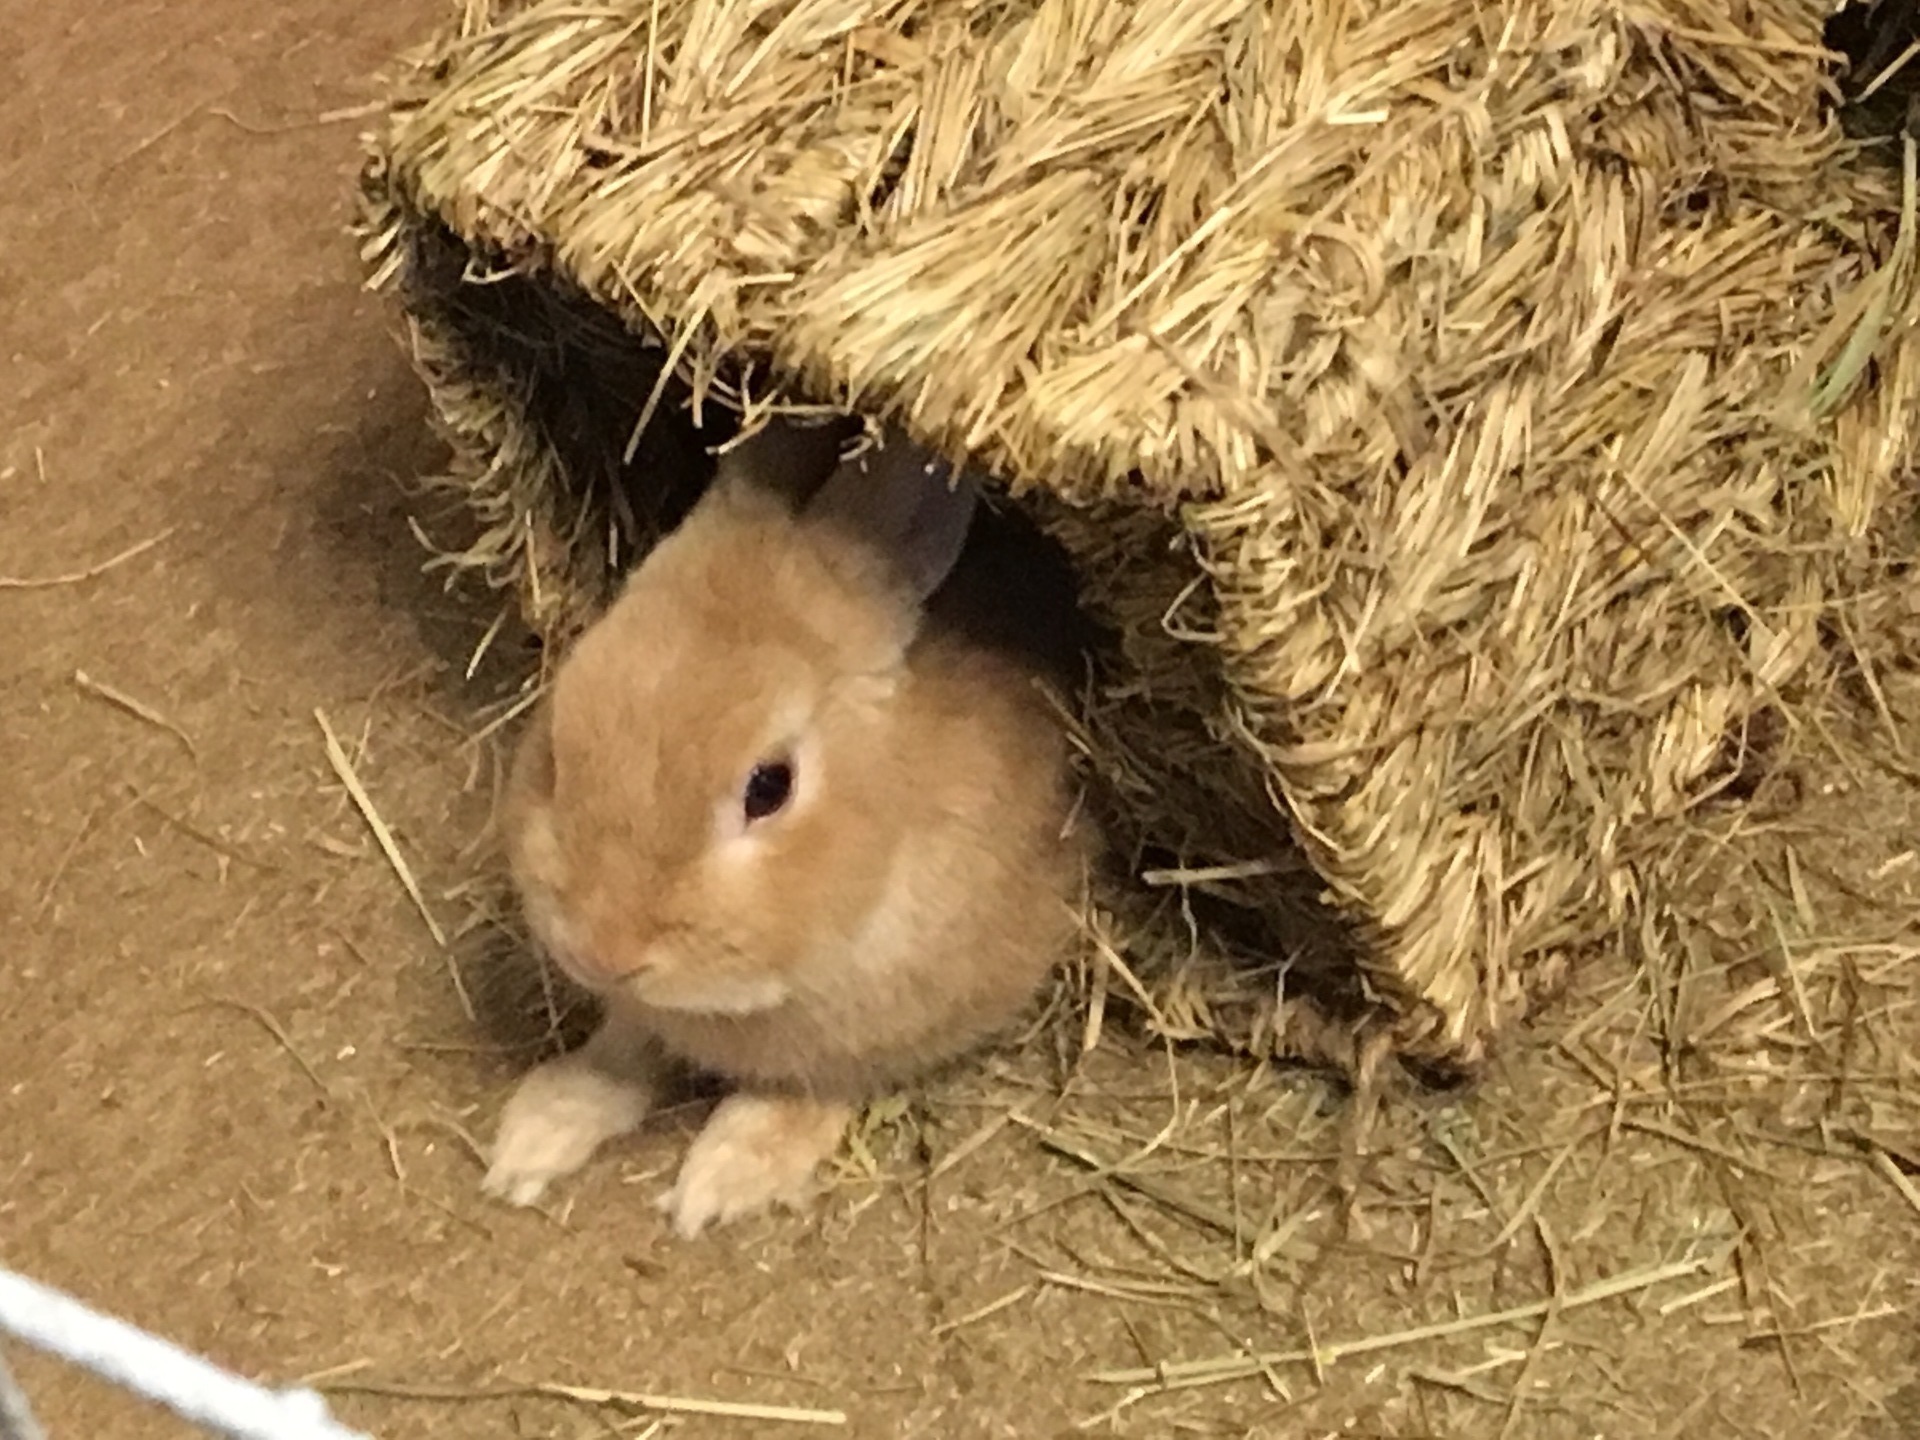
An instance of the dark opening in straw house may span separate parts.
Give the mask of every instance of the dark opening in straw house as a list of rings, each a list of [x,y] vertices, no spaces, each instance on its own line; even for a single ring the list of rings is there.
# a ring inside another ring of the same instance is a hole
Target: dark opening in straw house
[[[444,481],[484,521],[484,540],[455,559],[515,596],[535,631],[563,643],[694,496],[739,413],[796,405],[857,412],[980,465],[1071,557],[1086,606],[1109,634],[1081,713],[1091,794],[1112,822],[1117,869],[1094,917],[1166,1031],[1351,1066],[1377,1056],[1467,1071],[1594,946],[1679,944],[1691,819],[1704,807],[1740,804],[1777,748],[1817,740],[1836,672],[1872,648],[1889,525],[1909,511],[1915,389],[1912,157],[1860,155],[1832,115],[1820,3],[1251,3],[1247,0],[891,0],[614,0],[593,6],[472,1],[402,75],[367,171],[369,264],[400,298],[455,461]]]

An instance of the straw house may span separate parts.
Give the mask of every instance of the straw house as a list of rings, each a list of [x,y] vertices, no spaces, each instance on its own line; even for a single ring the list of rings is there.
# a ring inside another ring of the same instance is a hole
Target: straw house
[[[1815,737],[1839,667],[1861,668],[1888,521],[1907,507],[1916,395],[1911,171],[1858,155],[1831,115],[1819,0],[611,0],[473,0],[398,74],[365,171],[367,263],[396,294],[455,461],[446,477],[485,531],[456,561],[511,593],[536,631],[563,642],[702,483],[704,445],[772,406],[855,410],[980,465],[1072,555],[1089,609],[1116,637],[1081,702],[1091,792],[1111,817],[1121,871],[1098,910],[1166,1028],[1344,1064],[1367,1055],[1468,1070],[1595,945],[1672,946],[1692,818],[1741,800],[1775,747]]]

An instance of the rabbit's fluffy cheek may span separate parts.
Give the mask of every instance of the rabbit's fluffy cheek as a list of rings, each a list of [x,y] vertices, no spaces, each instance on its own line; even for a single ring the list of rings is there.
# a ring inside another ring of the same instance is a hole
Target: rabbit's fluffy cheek
[[[545,955],[572,980],[595,992],[603,992],[618,976],[596,962],[581,941],[576,929],[567,919],[561,906],[550,898],[530,891],[523,893],[522,904],[529,928]]]
[[[557,964],[571,975],[575,972],[574,956],[579,952],[578,939],[555,892],[546,885],[532,881],[527,875],[515,876],[521,912],[534,941]]]
[[[577,979],[579,947],[572,927],[568,924],[560,907],[549,898],[530,892],[523,896],[523,910],[534,938],[553,960]]]

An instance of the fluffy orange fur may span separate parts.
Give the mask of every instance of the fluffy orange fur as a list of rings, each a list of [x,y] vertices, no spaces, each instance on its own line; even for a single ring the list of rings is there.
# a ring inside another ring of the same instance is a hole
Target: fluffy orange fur
[[[1032,998],[1066,945],[1082,847],[1070,834],[1066,741],[1036,676],[1011,659],[920,623],[920,608],[877,549],[842,525],[735,486],[718,489],[638,569],[621,598],[566,658],[516,757],[505,816],[511,862],[535,935],[563,967],[604,997],[618,1025],[740,1085],[854,1101],[959,1054],[1014,1017]],[[752,767],[774,756],[792,760],[796,783],[786,808],[749,828],[736,815]]]

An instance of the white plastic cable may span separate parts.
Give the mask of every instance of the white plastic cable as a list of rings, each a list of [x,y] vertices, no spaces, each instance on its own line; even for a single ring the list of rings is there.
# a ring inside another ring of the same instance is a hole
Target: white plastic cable
[[[335,1423],[319,1393],[304,1389],[272,1391],[246,1381],[181,1348],[115,1318],[96,1312],[65,1294],[8,1271],[0,1270],[0,1330],[132,1391],[229,1440],[370,1440]]]

